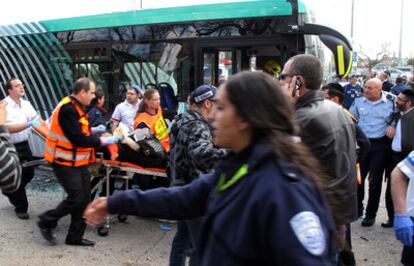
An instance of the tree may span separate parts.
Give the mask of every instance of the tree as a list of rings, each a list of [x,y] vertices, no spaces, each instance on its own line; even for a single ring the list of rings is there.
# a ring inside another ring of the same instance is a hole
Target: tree
[[[368,68],[369,71],[378,64],[381,63],[385,64],[386,66],[390,66],[395,64],[395,61],[389,48],[390,47],[390,43],[389,43],[383,42],[385,43],[382,43],[380,51],[373,57],[369,55],[364,50],[361,45],[360,48],[359,55],[361,60],[359,60],[359,61],[363,67]]]

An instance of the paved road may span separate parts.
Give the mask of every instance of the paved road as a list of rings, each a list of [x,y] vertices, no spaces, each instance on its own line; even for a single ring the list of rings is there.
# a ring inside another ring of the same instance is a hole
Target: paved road
[[[160,231],[160,224],[157,220],[129,217],[125,224],[113,219],[109,236],[105,237],[98,236],[93,228],[88,228],[85,237],[97,241],[96,247],[79,247],[67,246],[63,243],[69,221],[68,217],[61,220],[59,224],[57,233],[59,242],[58,246],[47,246],[41,237],[36,226],[36,217],[43,211],[53,207],[62,199],[62,191],[50,173],[40,172],[28,188],[30,205],[29,210],[30,220],[24,221],[17,219],[5,196],[0,196],[0,265],[32,265],[36,266],[55,265],[118,265],[127,266],[138,265],[153,266],[168,265],[168,259],[171,241],[175,231],[174,224],[171,231]],[[382,204],[377,223],[371,228],[363,228],[357,222],[352,225],[354,250],[357,257],[358,265],[398,265],[401,246],[395,239],[392,229],[381,228],[379,224],[385,219],[385,209]]]

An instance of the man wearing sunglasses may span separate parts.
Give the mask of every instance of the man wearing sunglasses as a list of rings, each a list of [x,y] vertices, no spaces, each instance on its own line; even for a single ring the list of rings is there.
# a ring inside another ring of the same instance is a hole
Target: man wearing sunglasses
[[[317,57],[310,55],[297,55],[290,58],[285,65],[279,78],[283,88],[292,101],[300,124],[302,128],[300,137],[304,143],[308,145],[312,152],[319,161],[323,172],[326,173],[322,189],[328,200],[337,229],[336,235],[338,252],[343,248],[346,229],[345,225],[357,220],[357,209],[356,158],[356,145],[349,145],[356,142],[355,135],[355,127],[350,117],[345,114],[340,106],[330,101],[324,99],[323,93],[320,89],[323,75],[321,62]],[[338,258],[337,254],[331,261],[336,265]]]

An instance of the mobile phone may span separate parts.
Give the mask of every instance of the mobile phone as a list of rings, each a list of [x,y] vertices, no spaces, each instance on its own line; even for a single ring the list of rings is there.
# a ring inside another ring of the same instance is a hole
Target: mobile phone
[[[299,90],[302,85],[302,83],[300,79],[296,79],[294,91],[293,89],[292,93],[292,97],[295,97],[296,96],[296,92]]]

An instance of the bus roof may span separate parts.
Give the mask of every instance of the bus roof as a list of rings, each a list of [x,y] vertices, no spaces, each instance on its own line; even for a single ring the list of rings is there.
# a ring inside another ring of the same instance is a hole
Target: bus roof
[[[52,32],[114,27],[122,26],[173,23],[226,19],[250,18],[254,18],[278,16],[288,16],[292,14],[291,4],[285,0],[250,0],[246,1],[214,4],[207,4],[187,6],[153,9],[147,9],[96,15],[58,19],[39,21],[47,32]],[[306,6],[299,0],[299,13],[306,12]]]

